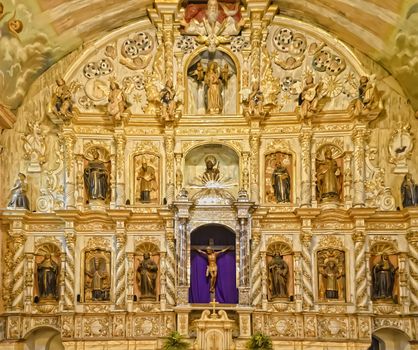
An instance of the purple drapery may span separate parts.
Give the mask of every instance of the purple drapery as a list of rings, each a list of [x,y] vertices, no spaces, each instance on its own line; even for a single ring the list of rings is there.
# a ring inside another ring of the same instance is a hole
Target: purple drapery
[[[217,259],[218,273],[215,291],[216,302],[234,304],[238,303],[238,294],[236,286],[235,261],[235,252],[231,251],[220,254]],[[191,269],[189,297],[189,301],[192,303],[210,303],[209,281],[209,277],[206,277],[207,257],[204,255],[195,251],[191,251]]]

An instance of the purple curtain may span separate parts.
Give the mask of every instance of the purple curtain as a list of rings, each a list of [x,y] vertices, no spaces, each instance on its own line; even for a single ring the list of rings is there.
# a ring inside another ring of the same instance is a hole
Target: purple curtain
[[[217,302],[234,304],[238,303],[238,294],[236,286],[235,261],[235,252],[229,251],[218,256],[217,261],[218,269],[218,273],[215,291],[215,297]],[[189,295],[189,301],[192,303],[210,303],[209,281],[209,277],[206,277],[207,260],[206,256],[195,251],[191,251],[191,277]]]

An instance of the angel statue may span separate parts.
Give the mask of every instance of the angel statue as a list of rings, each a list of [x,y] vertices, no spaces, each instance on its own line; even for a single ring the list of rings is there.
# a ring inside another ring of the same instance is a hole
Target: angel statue
[[[305,80],[305,85],[299,95],[298,99],[298,103],[300,107],[299,114],[302,120],[310,120],[313,114],[320,111],[321,107],[319,102],[323,99],[322,90],[323,83],[321,82],[315,84],[313,76],[308,75]]]
[[[52,113],[65,123],[70,123],[71,119],[78,115],[78,111],[76,107],[73,106],[73,101],[72,97],[73,93],[75,93],[79,86],[79,84],[73,82],[68,86],[63,78],[58,78],[56,81],[57,86],[55,88],[52,95],[50,104]]]
[[[107,111],[109,116],[113,122],[118,122],[122,120],[122,114],[126,112],[128,105],[126,97],[124,91],[120,88],[118,83],[112,80],[110,84],[110,89],[108,97]]]
[[[378,91],[375,84],[374,77],[370,78],[366,76],[361,76],[358,91],[358,97],[354,100],[350,102],[348,109],[350,116],[359,117],[368,115],[372,111],[381,109],[381,102]]]
[[[166,121],[171,121],[175,119],[176,113],[177,104],[176,91],[174,87],[171,79],[169,78],[166,83],[165,87],[160,91],[161,113],[161,118]]]

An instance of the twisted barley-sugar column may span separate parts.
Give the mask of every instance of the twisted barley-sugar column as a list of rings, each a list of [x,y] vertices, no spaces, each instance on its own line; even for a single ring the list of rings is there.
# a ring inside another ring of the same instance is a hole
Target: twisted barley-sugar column
[[[409,250],[408,255],[409,278],[408,280],[409,284],[410,298],[410,311],[414,311],[414,312],[418,311],[418,231],[413,233],[409,233],[407,236]]]
[[[310,232],[303,232],[300,237],[301,241],[302,253],[302,289],[303,287],[302,295],[303,309],[308,310],[312,308],[313,304],[313,288],[312,271],[312,267],[311,248],[310,250],[312,235]]]
[[[161,265],[165,267],[166,287],[166,300],[169,305],[175,305],[176,292],[175,275],[175,262],[176,264],[175,255],[175,247],[173,238],[167,238],[167,251],[166,256],[164,260]]]
[[[352,238],[354,242],[355,269],[356,300],[356,303],[358,310],[367,310],[368,300],[367,286],[366,255],[365,236],[364,232],[359,231],[353,234]]]
[[[251,289],[252,305],[256,306],[261,304],[262,300],[262,282],[261,259],[261,254],[260,249],[261,251],[260,232],[253,232],[251,263],[252,268],[251,275]]]
[[[117,249],[116,256],[116,280],[115,303],[117,307],[121,309],[125,307],[126,285],[126,278],[125,280],[126,272],[126,258],[125,260],[126,252],[126,238],[124,232],[119,232],[116,237],[116,245]]]
[[[26,238],[22,233],[17,235],[13,236],[14,245],[13,266],[13,274],[12,301],[12,310],[18,310],[23,309],[24,289],[24,269],[25,261],[24,246]]]
[[[65,243],[66,263],[64,281],[64,289],[65,287],[64,296],[64,305],[67,310],[74,308],[74,285],[75,281],[74,277],[75,273],[75,245],[76,237],[74,233],[65,233]]]

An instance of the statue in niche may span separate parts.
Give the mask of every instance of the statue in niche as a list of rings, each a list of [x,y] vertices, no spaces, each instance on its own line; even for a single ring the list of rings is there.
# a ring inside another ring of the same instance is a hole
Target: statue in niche
[[[16,180],[14,185],[11,190],[11,198],[7,206],[8,209],[14,209],[21,208],[29,210],[29,202],[28,198],[26,194],[28,189],[28,185],[26,181],[26,177],[23,173],[19,173],[18,175],[18,179]]]
[[[274,191],[274,195],[278,203],[283,203],[290,202],[290,178],[289,174],[287,170],[280,161],[277,165],[272,174],[272,184]]]
[[[45,137],[43,133],[40,125],[40,121],[36,120],[28,123],[29,133],[22,137],[24,144],[25,158],[30,159],[32,164],[40,169],[39,165],[45,164],[45,151],[46,153]]]
[[[74,82],[68,86],[63,78],[59,78],[55,81],[57,85],[52,95],[51,102],[52,111],[58,118],[67,123],[74,117],[78,114],[78,110],[73,106],[72,94],[78,87]]]
[[[117,82],[113,81],[110,84],[110,89],[108,97],[107,111],[109,116],[111,117],[112,121],[117,122],[121,121],[122,115],[127,109],[128,105],[125,94],[119,86]]]
[[[373,265],[372,272],[372,282],[373,290],[372,297],[374,300],[383,299],[393,299],[393,292],[395,279],[395,275],[398,268],[394,266],[390,260],[388,255],[383,254],[378,262]]]
[[[147,163],[146,159],[143,157],[142,163],[137,176],[139,192],[139,196],[138,201],[143,203],[147,203],[151,202],[152,198],[151,193],[156,191],[157,184],[156,181],[155,169]]]
[[[84,171],[84,180],[87,193],[89,200],[100,200],[104,201],[107,199],[109,190],[109,173],[105,163],[99,159],[100,154],[97,149],[93,149],[91,152],[93,159],[89,161],[87,166]]]
[[[323,97],[322,94],[322,86],[323,86],[322,82],[314,84],[314,76],[308,75],[305,80],[305,84],[302,90],[299,95],[298,102],[300,107],[299,114],[302,120],[310,120],[313,114],[320,111],[321,107],[320,102]]]
[[[344,252],[332,249],[321,251],[318,252],[318,269],[320,277],[319,280],[319,298],[325,300],[344,300],[345,296],[344,285],[345,270],[344,265]]]
[[[323,153],[325,159],[321,160],[317,160],[317,165],[316,167],[317,171],[316,175],[317,179],[317,187],[319,194],[319,199],[322,201],[326,201],[339,200],[341,192],[341,182],[342,172],[335,159],[333,159],[332,151],[330,147],[326,147]]]
[[[200,253],[206,256],[207,256],[208,262],[208,263],[206,271],[206,277],[209,277],[210,281],[210,293],[215,293],[215,289],[217,278],[218,269],[217,262],[217,257],[221,254],[225,252],[231,248],[227,247],[219,251],[215,251],[210,247],[208,247],[205,251],[198,249],[196,250]]]
[[[401,192],[402,204],[404,208],[418,205],[418,186],[414,181],[411,174],[409,173],[405,175],[401,185]]]
[[[156,263],[152,259],[150,253],[146,252],[148,253],[144,253],[143,259],[140,263],[137,269],[137,275],[138,285],[140,292],[140,299],[150,299],[155,300],[157,291],[156,286],[157,275],[158,271],[158,267]]]
[[[281,255],[276,253],[268,265],[269,279],[269,287],[271,295],[271,298],[284,298],[288,296],[288,291],[287,287],[289,274],[289,268],[287,264],[283,259]]]
[[[374,110],[379,109],[380,101],[379,93],[376,88],[374,80],[366,76],[361,76],[358,91],[358,98],[352,101],[349,105],[348,109],[350,116],[358,117],[366,115],[370,112]]]
[[[212,155],[209,155],[205,157],[205,161],[206,167],[205,171],[203,174],[202,179],[202,183],[206,183],[210,181],[219,181],[220,177],[219,162],[217,162],[216,157]]]
[[[52,259],[51,254],[45,254],[44,258],[41,263],[37,267],[37,276],[38,290],[40,299],[58,299],[58,275],[59,269],[57,263]]]
[[[177,104],[175,97],[176,93],[171,79],[167,79],[166,85],[165,86],[160,92],[161,112],[161,116],[163,120],[167,121],[174,120]]]
[[[86,252],[85,281],[85,301],[103,301],[110,300],[110,273],[109,269],[110,263],[110,252],[105,252],[98,250],[94,251]]]

